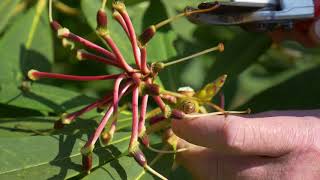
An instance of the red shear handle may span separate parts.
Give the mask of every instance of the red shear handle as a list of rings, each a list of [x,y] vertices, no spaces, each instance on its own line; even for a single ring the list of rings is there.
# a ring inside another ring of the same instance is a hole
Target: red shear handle
[[[275,33],[274,32],[276,39],[284,40],[287,39],[295,40],[301,43],[307,47],[314,47],[320,44],[320,0],[314,0],[314,6],[315,10],[314,17],[315,18],[303,21],[302,21],[295,23],[294,28],[294,30],[290,33],[281,32]],[[279,36],[283,36],[280,39]]]
[[[314,0],[315,12],[315,18],[320,18],[320,0]]]

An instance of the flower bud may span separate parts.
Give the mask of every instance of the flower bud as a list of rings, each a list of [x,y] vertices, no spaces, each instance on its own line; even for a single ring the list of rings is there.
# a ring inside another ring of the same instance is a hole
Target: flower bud
[[[139,37],[139,39],[138,37],[141,46],[145,46],[155,34],[156,32],[156,28],[153,24],[151,27],[150,25],[147,29],[146,28],[143,32]]]
[[[106,13],[104,9],[99,9],[97,13],[96,19],[97,21],[98,28],[102,28],[106,29],[107,27],[108,19]]]
[[[147,161],[142,151],[138,148],[133,152],[132,151],[132,155],[136,161],[140,166],[145,167],[147,165]]]
[[[92,169],[92,153],[86,155],[82,155],[82,160],[83,170],[88,174],[90,174],[90,170]]]
[[[57,31],[63,27],[56,21],[52,21],[50,24],[52,29],[55,31]]]

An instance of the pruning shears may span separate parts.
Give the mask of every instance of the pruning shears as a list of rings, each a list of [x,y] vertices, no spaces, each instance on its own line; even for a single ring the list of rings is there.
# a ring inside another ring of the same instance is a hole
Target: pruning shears
[[[297,27],[307,29],[310,24],[316,19],[320,19],[320,0],[232,0],[227,2],[211,1],[200,3],[197,8],[188,7],[192,9],[206,9],[215,6],[219,6],[214,11],[210,12],[189,15],[188,17],[190,21],[197,23],[219,25],[239,25],[251,31],[272,31],[278,28],[282,28],[286,30],[292,30]]]

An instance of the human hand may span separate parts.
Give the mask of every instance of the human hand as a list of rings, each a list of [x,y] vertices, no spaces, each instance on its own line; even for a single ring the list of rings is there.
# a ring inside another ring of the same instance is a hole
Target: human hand
[[[307,47],[314,47],[320,44],[320,19],[316,19],[318,20],[314,20],[303,22],[297,23],[295,26],[293,31],[287,31],[280,29],[274,31],[270,33],[269,33],[272,38],[274,42],[278,43],[284,40],[294,40],[298,42]]]
[[[215,116],[199,118],[191,120],[173,120],[172,127],[176,135],[183,139],[178,142],[180,147],[188,148],[189,150],[177,154],[177,162],[189,170],[196,179],[283,179],[320,179],[320,110],[314,111],[282,112],[271,112],[241,117],[229,115],[225,120],[225,116]]]

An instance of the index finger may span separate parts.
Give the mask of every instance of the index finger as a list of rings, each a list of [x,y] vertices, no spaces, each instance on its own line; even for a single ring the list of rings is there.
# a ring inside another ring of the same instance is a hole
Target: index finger
[[[315,132],[320,130],[320,124],[319,117],[302,117],[288,116],[260,117],[250,117],[248,118],[230,115],[226,118],[223,116],[211,116],[199,118],[192,120],[176,120],[172,122],[172,128],[176,135],[185,140],[193,144],[210,148],[221,153],[232,153],[248,155],[275,156],[280,156],[302,147],[311,143],[314,133]]]

